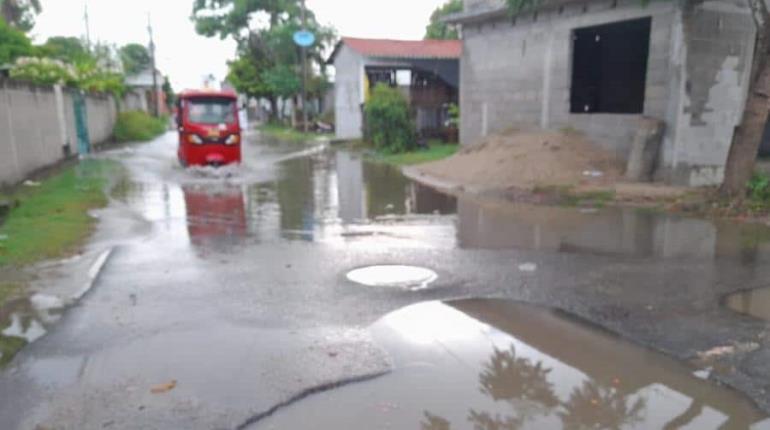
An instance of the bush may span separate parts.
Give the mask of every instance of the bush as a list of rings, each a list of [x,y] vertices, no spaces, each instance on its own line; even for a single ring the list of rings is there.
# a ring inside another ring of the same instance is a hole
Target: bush
[[[377,148],[388,152],[395,153],[408,151],[416,147],[416,137],[415,126],[411,118],[408,101],[399,91],[384,84],[377,84],[365,106],[367,137]]]
[[[142,141],[148,141],[164,133],[167,128],[167,120],[164,118],[155,118],[141,111],[128,111],[119,113],[113,133],[115,140],[119,142]]]
[[[54,84],[75,86],[78,80],[77,71],[74,67],[58,60],[44,58],[26,57],[18,58],[10,73],[11,78],[22,81],[38,85],[54,85]]]

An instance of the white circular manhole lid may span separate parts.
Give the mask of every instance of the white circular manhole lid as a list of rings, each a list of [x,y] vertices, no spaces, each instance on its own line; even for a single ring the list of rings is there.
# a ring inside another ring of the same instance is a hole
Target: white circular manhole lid
[[[365,286],[396,287],[412,289],[421,289],[426,287],[437,279],[438,275],[433,271],[425,268],[401,265],[381,265],[377,266],[372,266],[356,269],[347,273],[347,279],[351,281]]]

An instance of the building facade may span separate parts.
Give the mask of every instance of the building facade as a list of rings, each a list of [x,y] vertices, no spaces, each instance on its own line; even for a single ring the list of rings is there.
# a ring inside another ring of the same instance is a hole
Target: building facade
[[[666,126],[655,178],[671,183],[696,186],[720,184],[723,179],[725,163],[735,128],[740,122],[747,94],[756,36],[755,26],[746,2],[739,0],[688,1],[652,0],[645,5],[641,0],[542,0],[536,9],[513,15],[508,10],[503,0],[465,0],[465,11],[448,19],[462,26],[463,49],[460,75],[461,143],[472,144],[487,134],[522,125],[533,125],[551,129],[568,128],[580,130],[600,145],[626,159],[641,116],[661,119]]]
[[[459,62],[462,46],[459,41],[442,41],[432,40],[418,41],[342,38],[328,61],[335,69],[335,108],[336,134],[338,139],[358,139],[363,137],[365,123],[363,108],[370,90],[378,83],[384,83],[400,89],[410,102],[418,130],[424,133],[430,134],[441,128],[445,119],[447,104],[459,102]]]

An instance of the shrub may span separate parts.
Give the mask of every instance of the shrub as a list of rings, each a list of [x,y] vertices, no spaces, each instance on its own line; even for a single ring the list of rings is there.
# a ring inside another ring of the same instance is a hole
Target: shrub
[[[15,79],[38,85],[74,85],[78,82],[76,69],[72,66],[58,60],[45,58],[23,57],[18,59],[10,72],[10,76]]]
[[[115,140],[119,142],[140,141],[148,141],[164,133],[167,128],[167,120],[164,118],[155,118],[141,111],[128,111],[119,113],[113,133]]]
[[[408,101],[399,91],[384,84],[377,84],[365,106],[367,137],[377,148],[393,153],[404,152],[416,147],[416,137],[415,126],[411,118]]]

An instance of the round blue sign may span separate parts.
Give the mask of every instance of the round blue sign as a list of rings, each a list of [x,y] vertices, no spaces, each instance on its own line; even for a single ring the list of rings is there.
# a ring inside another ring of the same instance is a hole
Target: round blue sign
[[[307,47],[312,46],[315,42],[315,36],[312,32],[303,30],[294,33],[293,38],[294,42],[299,46],[303,47]]]

